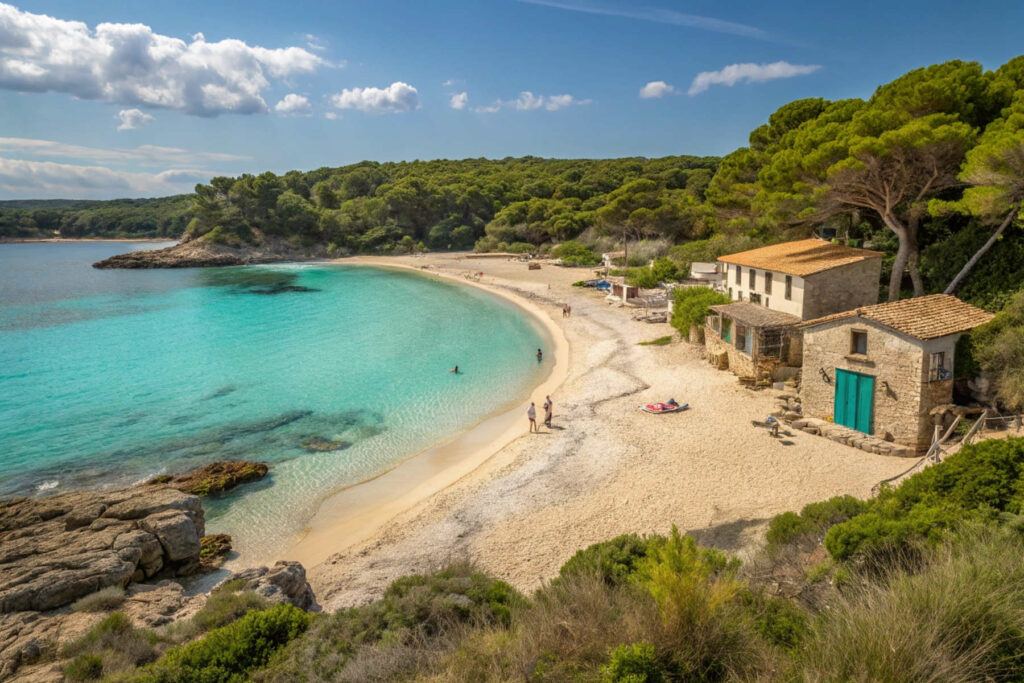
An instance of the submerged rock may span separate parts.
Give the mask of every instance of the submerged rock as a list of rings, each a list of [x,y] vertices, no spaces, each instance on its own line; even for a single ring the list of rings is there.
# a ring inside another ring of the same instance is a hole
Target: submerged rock
[[[342,450],[349,447],[351,444],[343,440],[332,440],[317,436],[304,437],[300,444],[303,449],[310,452],[328,452]]]
[[[211,534],[203,537],[200,541],[200,571],[205,572],[218,568],[223,564],[232,548],[232,539],[230,535],[224,534]]]
[[[210,464],[183,475],[161,475],[149,481],[148,485],[166,485],[194,495],[203,496],[221,493],[240,485],[262,479],[270,471],[265,463],[242,461],[223,461]]]

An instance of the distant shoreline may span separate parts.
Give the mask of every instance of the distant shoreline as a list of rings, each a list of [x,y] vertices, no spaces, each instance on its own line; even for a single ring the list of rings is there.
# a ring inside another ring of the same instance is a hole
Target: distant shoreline
[[[17,243],[35,243],[58,242],[62,243],[75,242],[103,242],[122,243],[143,242],[150,243],[177,242],[177,238],[0,238],[0,244]]]

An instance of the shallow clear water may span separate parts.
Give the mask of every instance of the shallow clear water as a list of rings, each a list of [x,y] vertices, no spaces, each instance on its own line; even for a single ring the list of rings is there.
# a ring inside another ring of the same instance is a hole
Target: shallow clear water
[[[217,459],[251,459],[272,464],[268,479],[207,504],[209,531],[230,533],[244,556],[273,555],[304,525],[319,499],[331,489],[365,479],[491,413],[517,402],[547,371],[533,356],[547,342],[541,327],[516,307],[484,292],[413,273],[349,266],[302,264],[202,270],[98,271],[90,263],[127,249],[161,246],[101,243],[0,244],[0,495],[26,494],[139,481],[159,473],[184,471]],[[339,450],[313,451],[315,440],[332,442]],[[459,376],[446,372],[457,363],[463,371]]]

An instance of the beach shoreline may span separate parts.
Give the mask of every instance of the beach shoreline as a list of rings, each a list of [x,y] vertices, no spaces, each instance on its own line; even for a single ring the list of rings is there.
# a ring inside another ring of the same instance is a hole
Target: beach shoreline
[[[326,495],[296,541],[275,559],[296,560],[309,567],[322,563],[338,552],[371,539],[394,517],[413,508],[476,471],[490,458],[525,432],[525,409],[529,400],[556,392],[568,375],[570,347],[562,329],[532,302],[507,291],[453,274],[378,257],[352,257],[328,261],[335,264],[414,272],[425,277],[437,276],[453,282],[481,289],[516,306],[544,329],[552,345],[544,354],[545,362],[550,363],[551,369],[539,384],[532,388],[522,404],[511,408],[501,407],[453,436],[416,453],[368,479],[345,486]]]
[[[37,243],[64,243],[87,242],[130,243],[136,242],[143,243],[177,243],[179,238],[1,238],[0,244]]]

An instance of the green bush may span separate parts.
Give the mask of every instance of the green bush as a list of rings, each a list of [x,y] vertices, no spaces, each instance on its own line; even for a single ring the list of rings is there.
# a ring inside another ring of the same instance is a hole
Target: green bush
[[[551,254],[554,258],[558,258],[562,260],[563,264],[571,266],[591,266],[599,264],[601,260],[600,256],[596,254],[584,245],[574,240],[570,240],[559,245],[552,249]]]
[[[788,600],[768,595],[760,591],[745,590],[740,593],[740,600],[747,612],[753,620],[756,632],[768,642],[784,649],[792,651],[800,645],[807,631],[807,617],[804,611]]]
[[[637,643],[619,645],[611,651],[608,663],[602,671],[602,680],[606,683],[659,683],[664,680],[663,669],[657,658],[655,647],[649,643],[639,642]]]
[[[64,667],[64,674],[67,679],[73,681],[81,681],[96,680],[102,677],[103,673],[103,658],[95,654],[83,654],[75,658]]]
[[[869,504],[852,496],[844,495],[804,506],[800,514],[786,512],[776,516],[770,521],[766,536],[766,540],[770,548],[787,545],[799,540],[803,540],[823,534],[828,528],[864,512],[869,508]]]
[[[77,639],[64,646],[60,653],[64,657],[74,657],[70,665],[76,671],[87,673],[95,669],[97,660],[104,676],[131,670],[138,666],[152,661],[157,658],[156,646],[161,642],[161,638],[151,631],[134,627],[128,617],[122,612],[114,612],[106,617]]]
[[[592,574],[599,576],[610,585],[619,585],[628,581],[636,570],[638,564],[645,559],[652,549],[664,543],[666,538],[660,536],[642,537],[635,534],[625,534],[605,542],[594,544],[575,553],[560,569],[557,581],[568,577]]]
[[[192,621],[201,629],[205,631],[224,626],[236,620],[252,610],[266,609],[269,605],[269,601],[250,590],[240,590],[234,586],[228,587],[226,583],[210,594],[202,608],[193,616]]]
[[[514,242],[508,245],[507,251],[511,253],[520,254],[531,254],[538,251],[538,246],[524,242]]]
[[[110,586],[76,600],[72,605],[72,609],[77,612],[94,612],[107,611],[119,607],[125,600],[125,592],[123,588],[119,586]]]
[[[726,304],[730,303],[729,297],[709,288],[701,287],[685,287],[675,289],[673,295],[673,310],[671,320],[672,326],[687,336],[691,326],[702,326],[710,312],[709,307],[713,305]]]
[[[307,630],[312,619],[311,615],[292,605],[285,603],[266,610],[252,611],[233,623],[209,632],[203,639],[173,648],[153,664],[139,671],[135,680],[156,683],[216,683],[246,680],[250,672],[266,665],[279,649]]]
[[[667,345],[671,343],[673,338],[670,334],[665,336],[659,337],[648,341],[638,342],[638,345],[642,345],[649,346],[649,345],[660,346]]]
[[[945,530],[972,518],[991,523],[999,521],[999,513],[1022,514],[1024,508],[1024,438],[1011,438],[970,444],[944,461],[912,476],[895,489],[885,490],[875,499],[869,502],[864,512],[830,528],[825,537],[825,547],[835,559],[847,559],[861,553],[905,547],[907,543],[918,539],[933,541],[939,539]]]
[[[657,287],[661,283],[677,282],[681,278],[681,274],[676,264],[668,258],[659,258],[654,261],[652,265],[644,267],[632,268],[627,269],[627,280],[629,284],[649,289]]]

